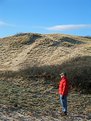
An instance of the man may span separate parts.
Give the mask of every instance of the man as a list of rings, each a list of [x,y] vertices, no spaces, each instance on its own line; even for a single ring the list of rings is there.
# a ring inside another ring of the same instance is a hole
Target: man
[[[62,73],[60,74],[61,78],[59,86],[59,92],[60,98],[60,102],[62,106],[62,114],[63,116],[67,115],[67,102],[68,88],[68,80],[66,76],[66,73]]]

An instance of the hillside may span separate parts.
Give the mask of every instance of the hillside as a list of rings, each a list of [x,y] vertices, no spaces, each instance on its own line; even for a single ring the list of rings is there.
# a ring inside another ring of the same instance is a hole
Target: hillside
[[[0,98],[1,96],[0,102],[0,106],[3,111],[4,109],[3,114],[4,112],[7,118],[7,110],[9,106],[9,113],[16,110],[17,114],[15,116],[18,114],[19,115],[23,115],[24,117],[23,113],[28,115],[35,116],[45,116],[43,117],[50,115],[50,116],[55,118],[56,117],[60,119],[60,106],[58,100],[59,100],[58,93],[57,95],[59,81],[60,77],[59,74],[64,71],[65,73],[66,71],[70,82],[71,90],[71,95],[69,95],[69,109],[71,113],[70,116],[67,121],[70,121],[70,117],[74,119],[75,120],[74,115],[77,115],[79,119],[78,114],[84,118],[84,116],[89,119],[91,112],[91,103],[90,105],[91,99],[91,37],[76,36],[61,34],[48,34],[26,33],[21,33],[13,36],[2,38],[0,38]],[[0,117],[4,117],[2,113],[0,113]],[[66,121],[66,118],[61,121]],[[23,112],[21,112],[21,108]],[[14,114],[12,114],[13,116],[14,118]],[[52,120],[50,117],[50,121]],[[45,119],[45,121],[49,120]],[[56,121],[56,119],[53,120]],[[84,95],[87,94],[89,95]],[[79,99],[77,98],[80,97]],[[81,111],[84,110],[83,112]]]
[[[22,33],[10,37],[2,38],[0,40],[0,68],[1,66],[0,70],[3,71],[13,71],[30,70],[33,68],[39,69],[41,71],[40,67],[41,69],[42,67],[42,74],[49,70],[49,71],[53,72],[53,70],[55,70],[55,74],[58,74],[63,71],[66,71],[71,73],[72,72],[71,78],[75,76],[81,76],[80,78],[85,77],[83,78],[89,77],[88,81],[89,80],[91,80],[90,71],[91,73],[91,38],[89,37],[83,37],[67,35],[57,34],[44,34],[26,33]],[[36,72],[32,74],[35,74],[36,76],[37,72]],[[75,75],[74,73],[73,71],[75,71]],[[53,69],[51,68],[54,67]],[[48,65],[48,69],[47,67]],[[46,67],[46,71],[45,69]],[[58,71],[59,69],[59,73]]]
[[[47,35],[37,34],[33,34],[31,33],[29,34],[25,33],[27,34],[22,34],[13,36],[0,39],[0,56],[1,62],[0,66],[4,67],[4,69],[7,69],[8,66],[8,70],[11,66],[11,71],[13,66],[14,71],[17,65],[17,69],[24,67],[25,64],[30,65],[30,67],[35,65],[38,66],[47,65],[51,65],[62,64],[62,63],[70,60],[79,56],[83,57],[84,56],[90,56],[91,52],[90,54],[91,43],[91,39],[83,37],[80,37],[68,35],[55,34],[53,35],[51,34]]]

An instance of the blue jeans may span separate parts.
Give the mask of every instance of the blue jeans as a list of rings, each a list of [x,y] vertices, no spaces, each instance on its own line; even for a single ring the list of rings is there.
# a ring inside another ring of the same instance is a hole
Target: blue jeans
[[[60,95],[60,101],[62,108],[63,113],[64,112],[67,112],[67,96],[64,96],[64,99],[62,99],[62,95]]]

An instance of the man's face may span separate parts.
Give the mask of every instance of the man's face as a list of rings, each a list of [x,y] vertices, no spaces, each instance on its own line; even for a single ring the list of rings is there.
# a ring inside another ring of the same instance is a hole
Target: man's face
[[[61,78],[65,76],[63,75],[61,75]]]

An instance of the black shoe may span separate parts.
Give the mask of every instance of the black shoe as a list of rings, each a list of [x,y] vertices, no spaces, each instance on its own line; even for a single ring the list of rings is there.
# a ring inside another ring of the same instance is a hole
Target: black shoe
[[[67,112],[62,112],[61,116],[67,116]]]
[[[65,115],[67,115],[67,112],[64,112]]]

